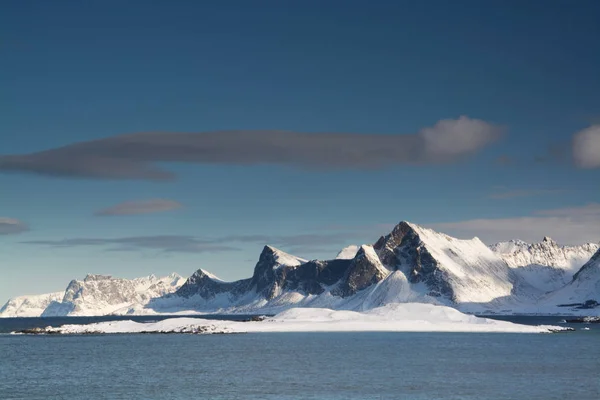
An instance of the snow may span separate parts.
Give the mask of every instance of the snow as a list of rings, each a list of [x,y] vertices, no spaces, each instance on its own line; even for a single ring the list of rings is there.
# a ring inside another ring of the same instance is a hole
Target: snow
[[[591,258],[589,262],[584,265],[571,282],[562,288],[549,294],[541,301],[548,304],[560,304],[579,303],[591,300],[600,301],[600,249],[596,254]],[[600,312],[598,309],[596,313]]]
[[[506,263],[477,238],[466,240],[457,239],[414,224],[409,224],[417,233],[428,251],[438,261],[438,267],[447,274],[447,279],[454,292],[454,301],[458,303],[486,303],[500,297],[511,296],[513,286]]]
[[[271,246],[266,246],[270,248],[274,255],[277,265],[273,268],[277,268],[281,266],[298,266],[302,264],[307,262],[307,260],[291,255],[282,251]]]
[[[397,265],[384,265],[376,251],[369,245],[345,247],[338,255],[337,260],[352,259],[358,252],[380,271],[379,281],[348,297],[335,296],[339,281],[328,286],[322,284],[323,293],[308,295],[301,286],[278,286],[272,298],[267,299],[250,287],[237,291],[217,290],[204,297],[197,295],[189,297],[173,294],[186,280],[176,274],[161,278],[150,276],[131,280],[99,275],[88,275],[85,279],[72,281],[65,292],[36,296],[24,296],[10,300],[0,311],[0,316],[67,316],[181,314],[212,313],[265,313],[272,314],[299,307],[363,312],[392,303],[420,303],[451,306],[468,313],[594,315],[600,312],[600,307],[591,310],[557,307],[558,304],[583,302],[590,299],[600,300],[600,268],[591,268],[572,283],[573,267],[597,245],[559,246],[548,237],[536,245],[514,240],[488,247],[478,239],[462,240],[412,224],[402,222],[415,231],[416,239],[402,243],[392,242],[391,250],[397,258]],[[294,268],[307,261],[267,245],[268,272],[285,266]],[[224,283],[219,278],[205,270],[198,270],[208,278],[203,284]],[[431,279],[409,279],[419,275]],[[342,266],[351,262],[337,261]],[[533,261],[545,264],[525,264]]]
[[[184,278],[174,273],[165,277],[157,277],[153,275],[132,280],[92,274],[86,276],[84,280],[73,280],[68,286],[62,299],[51,302],[40,315],[45,317],[50,316],[91,316],[126,313],[129,309],[149,303],[153,299],[174,292],[185,282]]]
[[[21,296],[10,299],[0,310],[0,318],[21,317],[39,317],[48,306],[48,305],[54,301],[60,301],[64,295],[64,292],[56,292],[40,295],[35,295]]]
[[[356,255],[360,247],[361,246],[355,245],[351,245],[342,249],[337,255],[335,259],[342,259],[346,260],[353,259]]]
[[[547,266],[563,270],[570,274],[567,279],[569,280],[576,271],[587,262],[600,247],[600,245],[595,243],[589,243],[578,246],[561,246],[551,239],[546,236],[542,242],[530,244],[520,240],[513,240],[505,242],[501,242],[490,246],[492,250],[504,259],[511,268],[518,268],[530,265]]]
[[[533,333],[546,333],[566,329],[558,326],[530,326],[466,315],[453,308],[419,303],[409,303],[399,304],[395,303],[363,312],[343,311],[321,308],[294,308],[262,321],[241,322],[237,321],[209,320],[198,318],[174,318],[152,323],[142,323],[131,321],[113,321],[82,325],[66,325],[59,327],[50,327],[43,329],[43,333],[77,334],[94,333],[112,334],[119,333],[243,333],[278,332],[340,332],[361,331],[412,332],[480,332]]]

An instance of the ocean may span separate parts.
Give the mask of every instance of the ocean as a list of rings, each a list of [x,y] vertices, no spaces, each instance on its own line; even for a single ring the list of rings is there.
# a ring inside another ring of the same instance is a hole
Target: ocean
[[[565,399],[600,400],[600,325],[573,324],[575,332],[551,334],[403,333],[269,333],[222,335],[133,335],[31,336],[0,334],[0,400],[70,399],[215,399],[412,399],[416,400],[445,399]],[[0,320],[0,332],[11,331],[18,324],[23,329],[37,326],[56,325],[58,320],[38,319]],[[510,317],[520,323],[556,323],[563,318],[553,317]],[[65,318],[68,323],[93,322],[114,317],[81,319]],[[138,320],[156,320],[158,317],[133,317]]]

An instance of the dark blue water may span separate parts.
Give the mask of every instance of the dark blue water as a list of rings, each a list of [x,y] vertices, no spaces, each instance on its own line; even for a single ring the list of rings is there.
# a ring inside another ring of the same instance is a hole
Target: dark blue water
[[[600,326],[588,325],[592,330],[557,334],[379,333],[275,333],[228,335],[114,335],[82,336],[22,336],[0,335],[0,399],[70,399],[349,399],[568,399],[599,400],[600,394]]]

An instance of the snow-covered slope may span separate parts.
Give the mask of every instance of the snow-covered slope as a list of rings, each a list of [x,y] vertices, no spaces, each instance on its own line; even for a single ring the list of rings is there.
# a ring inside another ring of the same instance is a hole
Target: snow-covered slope
[[[95,333],[113,334],[134,333],[190,333],[199,334],[232,333],[287,332],[342,332],[346,331],[429,332],[499,332],[522,333],[545,333],[561,331],[566,328],[555,326],[530,326],[466,315],[452,308],[427,304],[411,303],[399,304],[395,303],[363,312],[343,311],[319,308],[294,308],[262,321],[250,321],[246,322],[204,319],[200,318],[177,318],[149,323],[140,323],[132,321],[113,321],[82,325],[66,325],[59,327],[48,327],[30,333],[78,334]]]
[[[176,274],[172,274],[166,277],[158,278],[153,275],[147,277],[132,279],[132,280],[100,275],[87,275],[84,280],[74,280],[70,282],[61,300],[51,302],[41,316],[87,316],[113,314],[137,306],[146,304],[153,298],[164,296],[177,290],[184,282],[184,278]]]
[[[544,292],[554,291],[568,284],[574,275],[590,258],[599,248],[599,244],[589,243],[578,246],[561,246],[547,236],[541,242],[532,244],[517,240],[502,242],[489,246],[493,251],[505,260],[510,267],[524,280],[533,286]]]
[[[360,247],[361,246],[355,245],[351,245],[344,248],[337,254],[336,259],[350,259],[354,258]]]
[[[502,242],[489,246],[492,250],[505,260],[510,267],[515,268],[531,265],[536,265],[547,266],[561,269],[571,273],[571,277],[580,267],[587,262],[600,247],[600,245],[595,243],[589,243],[578,246],[560,246],[555,241],[548,237],[544,237],[540,243],[535,243],[531,244],[518,240],[513,240],[506,242]]]
[[[46,294],[39,295],[21,296],[10,299],[0,310],[0,318],[17,317],[39,317],[49,305],[52,301],[59,301],[64,297],[64,292],[55,292]]]
[[[428,295],[455,303],[486,303],[495,299],[511,295],[519,282],[506,263],[477,238],[469,240],[462,240],[405,222],[400,222],[389,235],[381,238],[374,246],[385,265],[389,268],[403,271],[410,283],[417,284],[421,283],[426,289]]]
[[[542,300],[542,304],[549,306],[556,305],[563,305],[580,303],[584,303],[587,301],[600,303],[600,249],[594,255],[574,276],[571,282],[562,288],[549,294]]]

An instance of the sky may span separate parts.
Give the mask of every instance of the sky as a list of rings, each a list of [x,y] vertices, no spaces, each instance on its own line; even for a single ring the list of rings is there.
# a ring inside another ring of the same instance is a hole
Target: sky
[[[600,4],[596,1],[352,1],[89,1],[5,1],[0,24],[0,298],[63,290],[70,280],[94,273],[130,278],[147,275],[190,274],[202,267],[229,281],[249,276],[265,243],[305,258],[331,258],[347,244],[373,243],[403,219],[462,238],[480,237],[486,244],[515,238],[537,242],[547,235],[566,245],[600,241]]]

